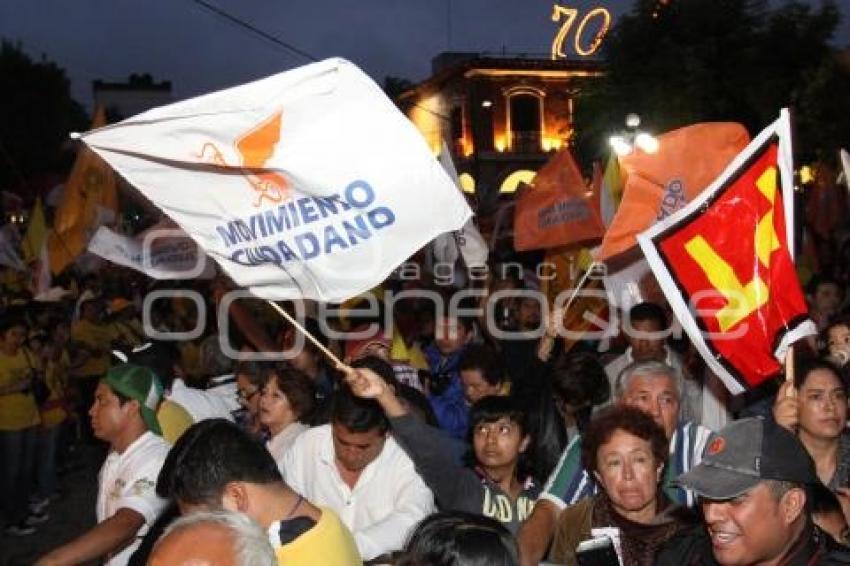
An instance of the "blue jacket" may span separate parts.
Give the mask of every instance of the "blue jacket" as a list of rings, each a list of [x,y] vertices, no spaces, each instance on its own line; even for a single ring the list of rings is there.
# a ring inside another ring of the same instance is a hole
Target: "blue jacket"
[[[449,386],[439,395],[431,395],[429,399],[440,427],[453,437],[464,441],[467,436],[469,409],[464,398],[462,383],[459,375],[458,366],[465,347],[447,356],[443,356],[434,344],[424,350],[424,353],[432,375],[446,374],[450,375]]]

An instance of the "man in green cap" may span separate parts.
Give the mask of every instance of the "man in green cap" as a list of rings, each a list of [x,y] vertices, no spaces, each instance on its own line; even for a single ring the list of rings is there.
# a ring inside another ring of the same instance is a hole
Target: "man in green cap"
[[[101,469],[96,514],[99,523],[83,535],[44,556],[37,562],[38,566],[77,564],[100,558],[109,566],[125,565],[149,527],[168,503],[156,495],[155,486],[160,469],[170,447],[160,436],[161,432],[156,417],[156,411],[162,397],[162,388],[155,374],[147,368],[130,364],[123,364],[111,368],[97,386],[94,402],[89,412],[94,434],[98,438],[109,443],[110,451]]]

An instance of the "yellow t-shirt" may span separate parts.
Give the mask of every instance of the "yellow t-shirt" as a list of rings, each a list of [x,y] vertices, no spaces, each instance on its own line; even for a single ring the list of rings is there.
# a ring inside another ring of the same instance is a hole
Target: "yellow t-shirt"
[[[68,418],[68,413],[66,409],[68,377],[71,364],[68,352],[64,350],[57,360],[48,360],[45,370],[45,379],[50,392],[48,399],[41,408],[41,423],[44,428],[51,428],[60,424]]]
[[[71,335],[72,340],[81,343],[87,350],[100,352],[91,355],[83,365],[74,372],[77,376],[102,376],[107,372],[110,366],[110,354],[111,344],[114,337],[113,331],[109,325],[92,323],[85,320],[80,320],[73,324]]]
[[[301,564],[308,565],[337,566],[361,566],[362,562],[353,537],[348,529],[331,509],[320,507],[322,514],[319,520],[312,528],[289,543],[275,548],[275,552],[279,565]]]
[[[12,431],[21,430],[38,425],[40,421],[39,412],[35,401],[31,393],[20,393],[0,394],[0,431]],[[15,355],[10,356],[0,352],[0,388],[18,383],[31,377],[29,360],[23,349],[19,349]],[[36,358],[32,353],[28,353],[29,359],[36,364]]]
[[[162,433],[162,438],[172,446],[179,438],[194,422],[190,413],[182,406],[165,398],[161,404],[157,412],[157,417]]]

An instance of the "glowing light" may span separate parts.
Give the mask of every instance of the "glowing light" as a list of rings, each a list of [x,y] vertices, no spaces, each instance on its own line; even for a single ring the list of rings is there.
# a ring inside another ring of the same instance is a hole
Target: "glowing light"
[[[581,21],[576,31],[574,41],[574,45],[576,53],[581,56],[589,56],[594,54],[599,48],[610,27],[611,21],[611,13],[605,8],[598,7],[589,11]],[[580,43],[580,39],[587,23],[591,18],[598,15],[602,17],[602,22],[596,34],[591,41],[587,49],[583,49]]]
[[[504,152],[506,147],[506,143],[505,138],[504,136],[497,136],[494,141],[494,145],[495,149],[499,152]]]
[[[640,116],[634,113],[629,113],[625,119],[625,123],[628,128],[636,128],[640,125],[641,121]]]
[[[562,139],[555,137],[545,137],[542,141],[542,147],[544,151],[552,151],[560,149],[563,144]]]
[[[635,145],[646,153],[652,154],[657,152],[659,148],[659,140],[650,134],[643,132],[637,134],[635,141]]]
[[[605,7],[597,7],[588,11],[580,21],[575,31],[573,45],[576,54],[584,57],[592,55],[597,51],[610,28],[612,18],[610,13]],[[558,22],[565,17],[553,40],[551,48],[551,59],[555,60],[566,57],[563,46],[569,32],[579,13],[577,9],[554,4],[551,18],[553,22]],[[586,47],[582,47],[582,37],[589,21],[594,18],[602,18],[598,30]]]
[[[475,179],[468,173],[463,173],[459,175],[459,180],[461,188],[465,193],[475,193]]]
[[[609,138],[609,144],[617,155],[622,156],[630,154],[632,151],[632,147],[624,137],[620,135],[614,135]]]
[[[487,100],[482,101],[481,106],[484,108],[488,108],[492,107],[493,103],[491,100],[487,99]]]
[[[510,194],[515,192],[519,186],[520,183],[531,184],[536,174],[534,171],[522,169],[513,172],[504,180],[500,188],[500,193]]]
[[[813,182],[815,179],[814,171],[809,165],[805,165],[800,168],[799,173],[799,177],[801,184],[807,184]]]
[[[472,155],[473,151],[473,147],[471,141],[464,138],[462,141],[462,152],[464,157],[468,157]]]

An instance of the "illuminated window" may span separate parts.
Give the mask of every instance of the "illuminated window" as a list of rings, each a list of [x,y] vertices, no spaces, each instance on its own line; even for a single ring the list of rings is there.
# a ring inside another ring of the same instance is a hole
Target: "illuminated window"
[[[475,179],[468,173],[463,173],[459,175],[459,181],[463,192],[472,194],[475,193]]]
[[[515,171],[506,177],[500,187],[500,193],[505,194],[515,193],[520,183],[530,184],[534,178],[536,173],[534,171],[522,169]]]
[[[509,139],[508,145],[511,151],[518,152],[541,152],[541,143],[543,128],[543,92],[536,89],[524,87],[518,87],[505,92],[508,99],[507,110],[507,116]]]

